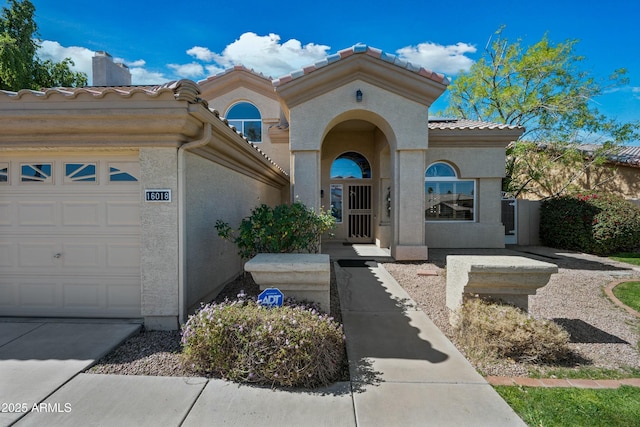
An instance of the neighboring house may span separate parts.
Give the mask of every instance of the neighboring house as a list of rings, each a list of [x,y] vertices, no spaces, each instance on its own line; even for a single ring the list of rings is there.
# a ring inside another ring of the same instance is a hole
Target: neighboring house
[[[425,260],[430,247],[504,247],[500,195],[506,145],[520,136],[522,128],[463,120],[428,120],[428,107],[446,90],[447,80],[442,76],[361,44],[275,81],[239,66],[196,84],[186,80],[155,87],[96,87],[0,93],[0,302],[0,316],[143,317],[148,328],[175,328],[199,302],[211,298],[243,269],[233,245],[218,238],[213,225],[218,218],[235,225],[261,202],[271,205],[298,199],[313,209],[331,209],[339,223],[334,239],[347,242],[366,242],[389,248],[397,260]]]
[[[622,148],[614,154],[608,156],[607,161],[603,166],[594,166],[587,170],[585,174],[578,182],[581,187],[589,190],[605,192],[618,195],[637,204],[640,204],[640,146],[627,146]],[[587,156],[591,155],[595,147],[587,145],[582,145],[581,149]]]
[[[636,203],[640,203],[640,147],[629,146],[620,148],[609,154],[604,154],[605,162],[600,164],[596,163],[590,165],[585,170],[581,171],[558,164],[545,172],[544,187],[533,182],[529,184],[529,190],[520,197],[533,200],[543,199],[567,187],[570,191],[603,192],[618,195]],[[594,154],[601,147],[591,144],[582,144],[577,147],[587,161],[593,160]],[[541,150],[546,149],[541,144]],[[570,185],[566,185],[571,181]]]

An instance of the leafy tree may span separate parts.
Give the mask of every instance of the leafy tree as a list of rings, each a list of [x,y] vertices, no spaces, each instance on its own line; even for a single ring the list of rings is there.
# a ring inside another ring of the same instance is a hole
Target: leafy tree
[[[43,87],[68,86],[83,86],[87,84],[87,76],[83,73],[72,71],[70,67],[75,64],[69,57],[57,64],[50,60],[42,61],[37,56],[37,51],[40,46],[37,36],[37,25],[34,18],[35,8],[29,0],[8,0],[8,7],[3,7],[0,19],[0,89],[5,90],[17,91],[21,89],[39,89]]]
[[[501,27],[496,33],[494,40],[488,43],[483,56],[471,67],[470,71],[457,77],[450,86],[450,102],[445,114],[457,117],[525,127],[527,132],[507,149],[507,170],[503,189],[517,196],[522,193],[536,191],[543,197],[558,195],[571,189],[574,182],[591,167],[602,164],[607,155],[614,154],[622,144],[637,138],[640,123],[620,123],[601,114],[593,105],[592,100],[609,89],[627,84],[626,70],[620,69],[613,72],[607,82],[598,82],[587,72],[580,69],[580,64],[585,58],[575,53],[576,39],[554,44],[545,35],[540,41],[528,47],[524,47],[521,40],[511,43],[503,36]],[[586,142],[597,143],[599,147],[588,157],[579,149],[579,145]],[[559,165],[572,171],[560,181],[554,180],[558,176],[550,172]]]

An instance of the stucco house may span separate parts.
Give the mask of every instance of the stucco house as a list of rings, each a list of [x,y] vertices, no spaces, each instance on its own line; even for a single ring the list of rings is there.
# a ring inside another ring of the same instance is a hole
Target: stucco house
[[[522,128],[463,120],[429,120],[429,107],[447,88],[446,78],[368,46],[357,45],[276,80],[239,66],[197,83],[185,80],[158,86],[95,87],[0,93],[0,316],[128,317],[143,318],[148,328],[174,329],[193,307],[210,298],[243,270],[234,246],[218,238],[212,225],[219,219],[235,224],[260,202],[272,205],[298,199],[314,209],[331,209],[338,222],[334,240],[373,243],[387,248],[398,261],[428,259],[428,247],[504,247],[500,195],[506,145],[522,134]]]
[[[604,192],[617,195],[635,203],[640,203],[640,146],[624,146],[603,154],[605,162],[599,163],[592,163],[581,173],[576,176],[570,187],[579,188],[583,191]],[[521,197],[534,200],[547,197],[552,193],[564,188],[569,180],[575,176],[576,171],[561,165],[557,165],[547,171],[548,182],[551,188],[544,188],[532,182],[530,191]],[[577,147],[587,161],[593,160],[595,152],[603,147],[593,144],[582,144]],[[541,150],[546,149],[541,143]]]

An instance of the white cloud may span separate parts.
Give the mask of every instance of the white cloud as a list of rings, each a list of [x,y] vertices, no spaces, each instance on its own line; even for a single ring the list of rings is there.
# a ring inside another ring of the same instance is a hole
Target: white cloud
[[[325,59],[329,52],[330,46],[311,43],[305,45],[293,38],[282,43],[280,35],[272,33],[262,36],[252,32],[246,32],[233,42],[228,45],[221,53],[213,52],[208,47],[195,46],[185,52],[191,56],[206,63],[204,68],[210,76],[237,65],[242,65],[248,68],[272,77],[279,77],[302,67]],[[445,46],[427,42],[412,46],[404,47],[396,51],[399,57],[412,63],[434,71],[450,75],[456,75],[461,71],[468,71],[474,61],[466,55],[477,52],[476,46],[460,42],[456,44]],[[195,77],[195,73],[189,76]]]
[[[134,67],[142,67],[146,65],[146,61],[142,59],[141,59],[134,61],[127,61],[123,59],[118,58],[114,60],[117,62],[121,62],[131,68]]]
[[[168,64],[168,67],[175,71],[176,75],[182,78],[193,78],[201,76],[204,74],[204,68],[200,63],[191,62],[193,63],[178,65],[180,64]]]
[[[225,68],[217,66],[218,65],[208,65],[204,67],[207,71],[208,75],[215,75],[224,71],[225,71]]]
[[[129,69],[132,76],[132,85],[156,85],[164,83],[168,81],[169,79],[165,77],[162,73],[150,71],[143,68],[138,67]]]
[[[194,46],[194,47],[186,51],[187,54],[194,57],[199,60],[207,62],[211,61],[215,58],[215,54],[206,47]]]
[[[314,63],[325,58],[328,54],[329,46],[311,43],[304,45],[296,39],[291,39],[282,43],[279,35],[271,33],[265,36],[260,36],[252,32],[248,32],[243,34],[236,40],[230,44],[220,53],[215,53],[204,47],[195,46],[187,51],[188,54],[206,62],[215,63],[206,67],[208,72],[213,74],[236,65],[242,65],[257,72],[273,77],[279,77],[301,67]]]
[[[408,46],[397,50],[396,53],[402,58],[407,60],[412,63],[437,72],[452,75],[458,74],[462,71],[468,71],[474,61],[465,55],[477,51],[475,46],[460,42],[454,45],[440,45],[429,42],[421,43],[416,46]]]
[[[67,58],[71,58],[75,65],[71,67],[73,71],[86,73],[90,81],[91,80],[92,72],[92,58],[94,54],[92,50],[82,47],[75,46],[65,47],[54,41],[45,40],[40,43],[41,45],[37,53],[39,58],[43,60],[51,60],[54,62],[60,62]]]
[[[640,100],[640,87],[632,87],[632,93],[634,98]]]

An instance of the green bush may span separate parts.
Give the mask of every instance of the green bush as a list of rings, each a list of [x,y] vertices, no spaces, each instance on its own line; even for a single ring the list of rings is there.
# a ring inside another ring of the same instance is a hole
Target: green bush
[[[198,312],[190,317],[182,330],[183,351],[185,362],[198,372],[238,382],[294,387],[319,387],[335,382],[339,377],[345,359],[343,327],[326,315],[304,305],[289,305],[273,308],[265,308],[252,301],[237,301],[203,306]]]
[[[242,220],[238,230],[233,230],[229,224],[220,220],[216,221],[215,227],[219,236],[236,244],[239,250],[238,254],[245,259],[251,258],[258,253],[293,253],[297,252],[318,253],[321,235],[335,226],[335,218],[328,212],[317,213],[310,209],[300,202],[296,202],[290,205],[284,204],[272,208],[264,204],[252,210],[250,216]]]
[[[455,328],[456,338],[471,358],[509,358],[516,361],[542,363],[552,363],[564,360],[570,355],[569,342],[569,335],[563,328],[551,321],[529,317],[525,312],[515,307],[487,302],[475,297],[465,302],[458,314]]]
[[[545,245],[557,248],[573,250],[600,255],[609,255],[617,252],[632,251],[640,247],[640,208],[618,196],[593,194],[595,195],[563,196],[542,201],[540,213],[540,234],[541,242]]]

